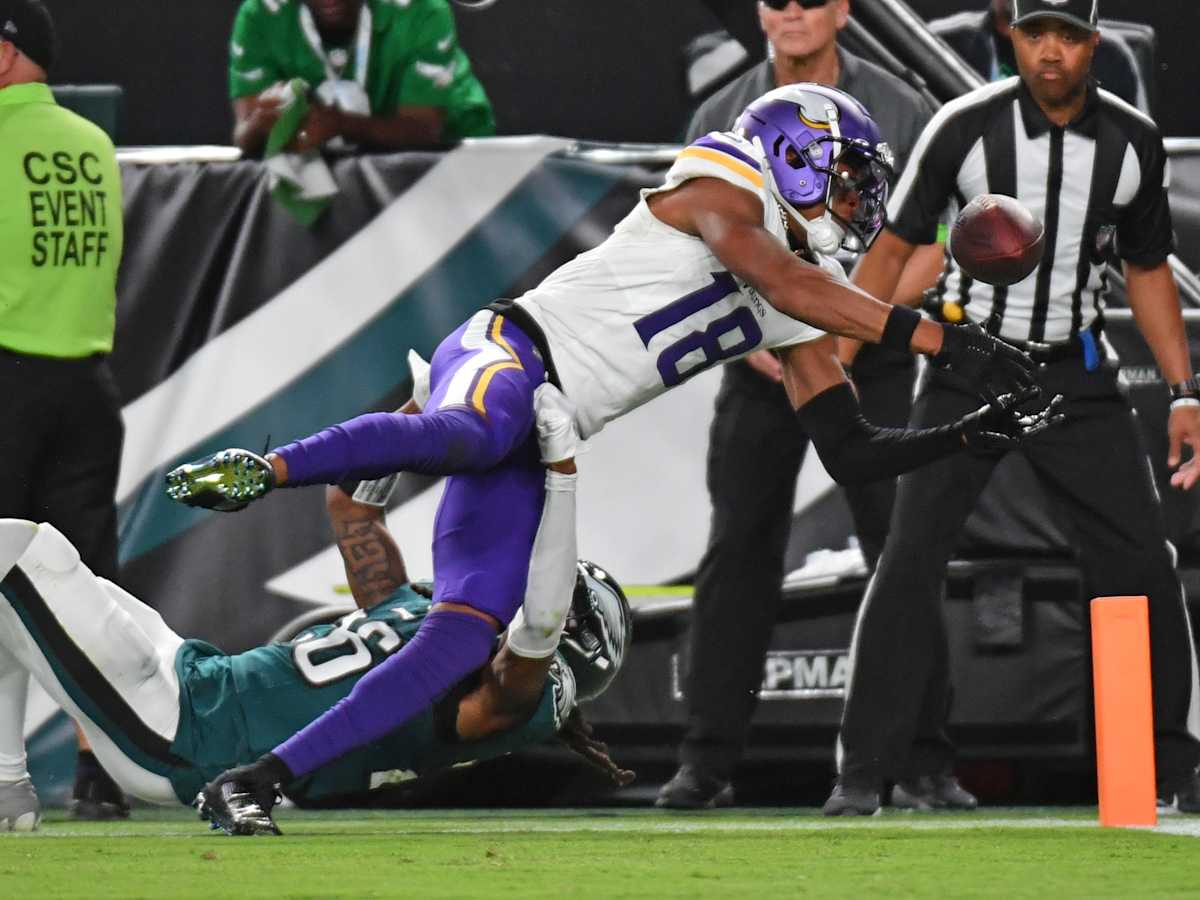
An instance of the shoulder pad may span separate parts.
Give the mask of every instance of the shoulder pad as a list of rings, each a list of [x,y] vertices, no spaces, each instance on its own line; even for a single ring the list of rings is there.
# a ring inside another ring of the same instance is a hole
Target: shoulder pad
[[[762,166],[762,157],[755,145],[732,133],[712,132],[693,142],[678,155],[667,176],[668,185],[673,187],[695,177],[716,177],[757,194],[763,191],[765,184]]]

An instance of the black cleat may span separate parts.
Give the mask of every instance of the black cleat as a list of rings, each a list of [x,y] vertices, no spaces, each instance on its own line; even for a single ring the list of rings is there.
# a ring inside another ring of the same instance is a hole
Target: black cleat
[[[733,806],[735,801],[732,786],[729,780],[722,778],[690,764],[683,764],[669,782],[661,789],[655,802],[655,807],[682,810],[701,810],[728,807]]]
[[[240,836],[275,835],[283,834],[270,815],[270,808],[264,809],[250,792],[237,782],[226,781],[220,784],[210,783],[200,792],[193,804],[202,820],[209,821],[212,829],[220,829],[231,835]]]
[[[932,810],[974,810],[979,805],[976,797],[961,787],[956,778],[950,774],[916,776],[910,779],[903,779],[897,782],[891,791],[891,803],[895,808],[925,811]]]
[[[870,816],[878,813],[880,808],[880,787],[877,781],[870,780],[848,779],[840,776],[822,810],[823,814],[827,816],[860,815]]]
[[[1174,800],[1174,808],[1182,813],[1193,814],[1200,814],[1200,774],[1194,773],[1161,791],[1159,799],[1159,812],[1165,811],[1163,805],[1170,809]]]
[[[84,751],[79,754],[72,797],[69,803],[69,811],[74,818],[85,820],[107,820],[129,818],[130,806],[125,794],[102,767],[90,752]]]

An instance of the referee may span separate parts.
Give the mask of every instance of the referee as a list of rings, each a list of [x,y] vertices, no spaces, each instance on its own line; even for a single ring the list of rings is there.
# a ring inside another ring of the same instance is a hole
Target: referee
[[[0,0],[0,403],[4,421],[0,432],[0,515],[53,523],[79,550],[84,562],[98,575],[115,580],[117,571],[115,491],[123,438],[119,396],[107,359],[113,344],[116,280],[123,239],[120,177],[112,143],[99,128],[57,105],[46,81],[55,57],[55,33],[50,15],[41,0]],[[124,797],[85,748],[80,757],[73,808],[84,817],[128,814]],[[6,722],[0,720],[0,788],[26,778],[24,753],[5,747]],[[20,739],[23,711],[0,707],[0,719],[14,717]]]
[[[1163,143],[1154,123],[1129,105],[1097,87],[1088,74],[1099,37],[1097,0],[1014,0],[1013,43],[1020,75],[971,92],[942,108],[925,130],[889,207],[889,227],[859,264],[854,281],[873,294],[886,297],[913,246],[932,241],[942,212],[953,199],[961,204],[986,191],[1015,196],[1041,218],[1045,227],[1045,253],[1037,271],[1009,289],[974,283],[949,260],[938,289],[944,300],[961,302],[967,316],[1044,363],[1040,380],[1045,395],[1063,394],[1066,422],[1021,447],[1046,490],[1073,523],[1086,595],[1144,594],[1149,596],[1157,765],[1160,793],[1177,795],[1180,810],[1199,813],[1196,667],[1187,613],[1152,476],[1130,405],[1118,386],[1117,364],[1103,339],[1104,250],[1112,246],[1122,259],[1130,305],[1172,394],[1169,464],[1179,465],[1181,445],[1190,444],[1194,455],[1171,478],[1176,487],[1190,488],[1200,474],[1200,390],[1192,373],[1176,287],[1166,261],[1173,243]],[[914,792],[927,795],[951,784],[952,749],[944,731],[951,701],[946,630],[940,607],[946,567],[957,536],[1000,457],[962,454],[901,477],[890,535],[859,612],[851,654],[851,673],[839,742],[839,780],[825,806],[826,814],[868,814],[878,809],[883,778],[896,779],[892,800],[903,806]],[[943,423],[971,408],[976,399],[933,372],[918,394],[913,424]],[[947,795],[933,806],[957,807]]]

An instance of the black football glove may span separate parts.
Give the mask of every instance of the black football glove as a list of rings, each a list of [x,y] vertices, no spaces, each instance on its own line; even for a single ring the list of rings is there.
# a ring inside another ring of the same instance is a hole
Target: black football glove
[[[1035,378],[1037,364],[1026,354],[989,334],[977,323],[962,326],[943,326],[943,341],[941,350],[930,359],[932,364],[963,379],[970,388],[995,407],[1001,394],[1013,394],[1020,403],[1037,395],[1039,391]]]
[[[228,512],[238,511],[275,488],[275,476],[270,463],[261,456],[246,449],[230,448],[192,462],[181,465],[166,474],[166,493],[174,500],[189,506]]]
[[[982,454],[1002,453],[1017,448],[1023,441],[1063,422],[1066,416],[1056,411],[1063,400],[1062,395],[1055,395],[1044,408],[1030,413],[1023,413],[1017,407],[1024,400],[1016,395],[1006,394],[999,396],[996,400],[965,416],[956,423],[961,430],[964,442],[971,451]]]
[[[272,753],[267,753],[253,763],[228,770],[206,785],[197,797],[196,806],[201,818],[211,822],[213,828],[220,828],[229,834],[243,836],[281,833],[271,816],[271,811],[280,799],[277,786],[292,780],[292,774],[285,763]]]

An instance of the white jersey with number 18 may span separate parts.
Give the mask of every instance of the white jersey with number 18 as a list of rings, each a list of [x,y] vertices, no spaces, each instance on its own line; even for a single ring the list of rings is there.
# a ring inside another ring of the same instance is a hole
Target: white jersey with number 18
[[[600,431],[605,424],[710,367],[764,348],[779,348],[820,338],[825,333],[776,310],[750,286],[726,270],[700,238],[683,233],[657,219],[647,206],[647,197],[698,177],[716,177],[756,194],[763,202],[763,226],[786,246],[786,236],[779,209],[762,176],[766,164],[755,146],[733,134],[713,132],[681,151],[660,188],[644,190],[638,203],[603,243],[564,265],[517,301],[543,329],[565,392],[577,406],[580,434],[586,438]],[[831,258],[818,258],[822,268],[844,280],[840,264]]]

